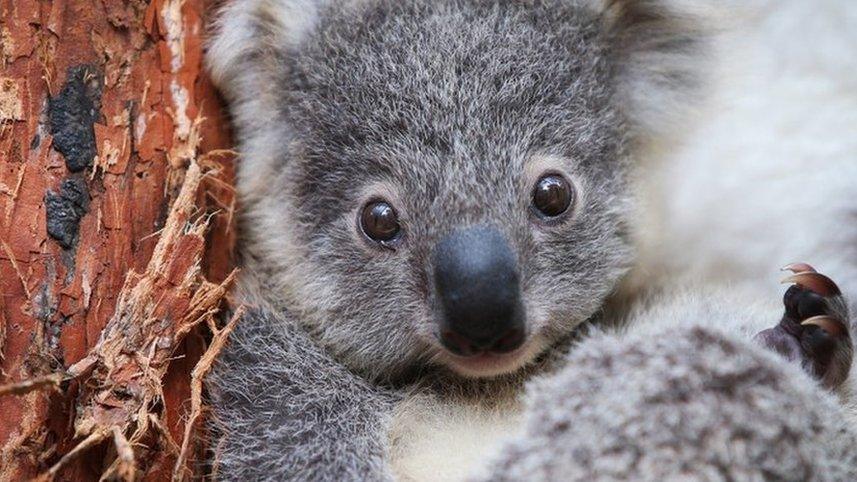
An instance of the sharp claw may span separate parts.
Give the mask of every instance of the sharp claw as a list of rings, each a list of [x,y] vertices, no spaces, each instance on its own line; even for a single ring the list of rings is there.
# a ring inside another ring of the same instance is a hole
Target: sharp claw
[[[800,323],[803,325],[814,325],[820,327],[833,336],[841,336],[846,335],[844,325],[840,321],[830,317],[821,315],[809,318]]]
[[[817,272],[812,266],[806,263],[793,263],[781,268],[781,271],[790,271],[796,274],[800,273],[809,272]]]
[[[783,280],[782,283],[794,283],[811,290],[820,295],[827,297],[840,295],[841,292],[836,283],[826,276],[815,272],[810,271],[808,272],[799,272]]]

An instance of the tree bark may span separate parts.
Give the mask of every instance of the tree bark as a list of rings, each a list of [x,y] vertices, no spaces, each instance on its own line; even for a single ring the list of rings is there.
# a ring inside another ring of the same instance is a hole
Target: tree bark
[[[184,480],[200,474],[204,448],[198,435],[200,381],[232,325],[219,329],[216,319],[231,278],[234,202],[229,138],[218,97],[202,72],[201,57],[209,0],[0,0],[0,371],[0,481],[29,479],[96,480],[103,475],[119,480]],[[185,430],[188,418],[197,422]]]

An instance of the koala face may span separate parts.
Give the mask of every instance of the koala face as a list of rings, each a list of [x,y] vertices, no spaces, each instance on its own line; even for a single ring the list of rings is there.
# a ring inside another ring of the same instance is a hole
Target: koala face
[[[238,179],[243,201],[243,250],[253,276],[262,279],[268,298],[294,312],[326,347],[350,367],[384,379],[424,365],[440,365],[467,377],[485,377],[514,372],[595,313],[634,259],[629,233],[629,115],[620,109],[621,94],[611,37],[601,11],[584,2],[427,1],[289,2],[257,2],[241,30],[231,30],[228,17],[214,54],[266,35],[265,48],[245,51],[244,60],[226,60],[213,66],[232,101],[245,158]],[[291,23],[270,24],[285,16]]]

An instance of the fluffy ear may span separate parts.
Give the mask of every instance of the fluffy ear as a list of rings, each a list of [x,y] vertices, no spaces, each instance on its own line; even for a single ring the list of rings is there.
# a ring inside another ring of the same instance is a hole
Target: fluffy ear
[[[207,65],[212,79],[229,101],[242,157],[239,167],[237,182],[245,207],[262,198],[271,185],[270,179],[278,173],[277,166],[284,156],[284,150],[290,136],[286,122],[278,122],[278,104],[276,87],[284,74],[283,57],[300,44],[303,38],[315,28],[321,11],[329,0],[232,0],[221,10],[208,44]]]
[[[682,114],[693,106],[707,59],[705,45],[710,32],[704,21],[710,18],[713,8],[698,0],[598,0],[601,4],[608,34],[610,39],[620,99],[630,121],[643,133],[662,132],[671,128]]]
[[[278,54],[297,46],[305,35],[312,31],[325,0],[232,0],[221,10],[208,46],[207,64],[213,80],[223,92],[230,96],[240,95],[246,81],[273,69]]]

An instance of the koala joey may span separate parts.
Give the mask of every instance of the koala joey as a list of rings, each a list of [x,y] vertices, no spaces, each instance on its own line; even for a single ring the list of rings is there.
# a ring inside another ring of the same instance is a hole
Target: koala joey
[[[790,264],[792,286],[781,302],[763,273],[784,254],[819,259],[857,287],[857,270],[823,242],[857,233],[797,226],[785,242],[776,228],[745,241],[737,228],[763,217],[765,210],[732,220],[742,198],[714,201],[701,173],[729,167],[712,157],[736,137],[725,128],[743,116],[741,101],[719,109],[683,138],[701,141],[663,145],[653,141],[678,131],[672,117],[697,100],[702,42],[714,37],[699,19],[717,9],[698,0],[232,0],[223,10],[207,56],[213,77],[229,101],[241,153],[237,182],[241,204],[241,300],[249,307],[210,381],[218,474],[224,479],[371,480],[594,480],[694,480],[792,478],[846,479],[855,476],[857,441],[833,392],[847,400],[852,352],[848,307],[839,285],[807,264]],[[827,194],[797,173],[778,188],[818,192],[825,198],[790,207],[809,224],[810,207],[843,221],[849,186]],[[723,246],[752,245],[748,252],[718,251],[692,216],[710,213],[712,226],[722,223]],[[732,160],[741,173],[781,173],[770,160],[754,172],[752,155]],[[759,65],[746,50],[743,66]],[[844,160],[827,172],[842,172]]]

